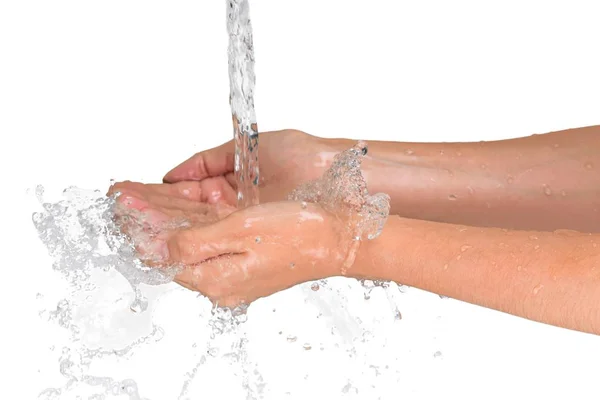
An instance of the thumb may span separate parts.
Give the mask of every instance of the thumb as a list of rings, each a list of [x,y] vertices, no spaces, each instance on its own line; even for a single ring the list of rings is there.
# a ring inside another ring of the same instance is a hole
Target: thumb
[[[191,157],[168,172],[163,179],[163,183],[174,183],[182,181],[197,181],[226,174],[234,171],[234,152],[235,150],[233,141],[228,142],[215,148],[198,153]]]
[[[230,218],[225,218],[224,220],[210,225],[199,227],[195,227],[179,231],[172,235],[166,242],[168,253],[168,258],[170,262],[175,264],[192,265],[201,263],[207,260],[226,255],[243,254],[247,249],[242,239],[231,233],[237,230],[228,228],[226,221]]]

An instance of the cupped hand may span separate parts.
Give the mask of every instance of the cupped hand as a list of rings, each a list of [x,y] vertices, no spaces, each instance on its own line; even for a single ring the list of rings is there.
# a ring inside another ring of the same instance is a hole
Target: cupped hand
[[[259,138],[260,176],[260,202],[268,202],[285,200],[288,193],[301,184],[320,177],[330,164],[335,154],[344,149],[346,144],[341,144],[336,140],[319,138],[296,130],[285,130],[281,131],[260,133]],[[197,181],[202,200],[210,203],[223,202],[235,206],[237,202],[236,190],[237,190],[234,174],[234,142],[230,141],[220,146],[196,154],[166,174],[163,180],[166,184],[187,181]]]
[[[231,307],[248,303],[304,282],[340,275],[352,260],[349,254],[355,245],[345,223],[335,216],[326,212],[319,205],[288,201],[267,203],[237,211],[210,225],[198,225],[179,230],[165,240],[167,252],[164,262],[185,265],[184,270],[175,278],[181,285],[201,293],[219,305]]]
[[[130,182],[116,184],[110,192],[121,192],[118,198],[117,217],[124,221],[121,228],[132,237],[140,258],[148,264],[156,267],[173,265],[181,268],[175,278],[176,282],[187,288],[201,293],[220,306],[233,307],[254,301],[303,282],[341,275],[352,261],[351,253],[356,244],[347,228],[347,222],[325,211],[317,204],[287,201],[267,203],[237,211],[226,205],[199,203],[186,195],[165,195],[190,189],[189,182],[172,185],[147,185]],[[125,218],[133,213],[137,216],[133,219]],[[171,223],[179,220],[187,223]]]

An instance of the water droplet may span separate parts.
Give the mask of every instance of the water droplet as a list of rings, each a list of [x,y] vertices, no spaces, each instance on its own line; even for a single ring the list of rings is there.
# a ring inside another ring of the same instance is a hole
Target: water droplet
[[[552,191],[550,187],[548,185],[544,184],[543,187],[544,194],[547,196],[551,196],[552,195]]]
[[[402,320],[402,318],[403,318],[401,313],[397,308],[394,316],[395,321],[396,320]]]
[[[290,269],[294,269],[295,267],[295,263],[293,262],[292,261],[289,265]]]
[[[463,245],[463,247],[462,245],[460,249],[462,253],[463,252],[464,252],[472,248],[472,246],[470,245]]]
[[[452,194],[448,196],[448,199],[452,201],[453,201],[457,200],[457,196],[453,194]]]
[[[43,203],[44,187],[41,185],[37,185],[35,191],[36,196],[39,202]]]
[[[441,155],[439,156],[443,156],[445,154],[444,151],[445,150],[440,150],[439,154]]]
[[[467,189],[470,195],[473,195],[474,194],[474,190],[471,186],[467,186]]]
[[[521,271],[522,270],[522,266],[520,265],[518,265],[517,268],[518,271]]]
[[[216,357],[219,353],[219,349],[215,347],[209,347],[207,350],[207,354],[211,356],[212,357]]]
[[[597,247],[597,243],[593,242],[595,243],[592,243],[592,245],[595,249]]]
[[[538,237],[535,235],[531,235],[530,234],[529,239],[534,240],[538,240]]]
[[[371,296],[370,295],[370,290],[369,292],[365,292],[364,295],[364,300],[370,300]]]
[[[148,304],[147,300],[145,298],[141,297],[142,298],[137,298],[132,302],[130,306],[130,310],[134,313],[141,313],[145,311],[146,311]]]
[[[307,203],[304,201],[301,202],[301,207],[302,209],[306,209],[307,207]]]
[[[320,288],[319,284],[315,282],[316,283],[312,283],[311,288],[311,290],[316,291],[318,291]]]
[[[514,182],[514,178],[510,175],[508,175],[506,179],[506,180],[508,184],[512,184]]]
[[[542,290],[544,286],[543,284],[540,284],[536,286],[533,290],[533,294],[536,295],[540,292],[541,288]]]
[[[260,237],[256,237],[255,240],[255,241],[257,244],[261,243],[261,238]]]
[[[556,143],[552,146],[555,148],[559,148],[560,147],[559,144]]]
[[[291,343],[296,342],[297,338],[298,337],[294,336],[290,335],[291,336],[288,336],[286,340]]]
[[[458,151],[457,150],[456,155],[457,157],[461,157],[462,156],[462,152]]]
[[[450,177],[454,177],[454,174],[452,170],[446,169],[448,170],[446,170],[449,176]]]
[[[312,347],[309,343],[305,343],[303,346],[304,350],[311,350],[312,348]]]
[[[590,170],[594,168],[593,163],[591,162],[586,162],[584,165],[586,169]]]
[[[480,167],[482,169],[487,169],[487,165],[485,164],[481,164]]]
[[[449,265],[447,264],[446,263],[443,267],[444,270],[447,270]]]
[[[412,149],[408,149],[403,152],[407,155],[409,155],[409,156],[414,154],[414,151]]]
[[[539,245],[535,245],[534,248],[534,250],[537,250],[541,247]]]

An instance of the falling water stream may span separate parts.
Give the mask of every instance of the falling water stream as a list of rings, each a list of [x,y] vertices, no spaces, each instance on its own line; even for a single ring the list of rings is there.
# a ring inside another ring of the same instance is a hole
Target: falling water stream
[[[255,84],[253,39],[248,0],[227,0],[227,28],[229,36],[229,47],[228,51],[230,90],[230,103],[233,125],[235,148],[235,176],[237,184],[237,194],[238,208],[243,208],[260,203],[258,187],[259,182],[258,131],[254,106],[254,90]]]
[[[69,283],[69,290],[55,307],[41,311],[40,316],[68,331],[70,344],[61,348],[58,367],[64,381],[41,392],[39,399],[82,399],[101,400],[124,397],[130,400],[157,400],[132,378],[115,377],[94,373],[94,365],[106,359],[129,359],[141,348],[161,341],[166,332],[154,319],[147,294],[171,282],[181,266],[158,270],[147,266],[137,255],[134,244],[150,242],[153,238],[144,228],[122,234],[119,219],[113,218],[118,204],[116,196],[106,197],[99,191],[88,191],[73,187],[64,190],[62,201],[54,203],[45,200],[43,187],[39,186],[35,192],[43,208],[32,216],[39,235],[54,260],[53,267]],[[235,171],[238,193],[238,209],[259,204],[258,136],[253,96],[255,79],[252,31],[247,0],[227,0],[227,27],[229,35],[229,52],[230,101],[235,139]],[[361,161],[368,151],[366,142],[359,143],[336,156],[331,166],[321,178],[298,187],[288,196],[291,201],[317,203],[331,213],[359,216],[350,237],[357,242],[376,239],[382,231],[389,213],[389,197],[384,194],[370,195],[361,172]],[[228,309],[210,307],[210,312],[201,317],[208,328],[204,348],[181,379],[176,398],[182,400],[197,398],[191,387],[198,386],[207,365],[220,361],[228,363],[227,371],[235,378],[247,399],[264,399],[270,385],[259,367],[260,358],[248,352],[247,307]],[[326,322],[327,335],[347,344],[330,343],[329,350],[342,349],[369,370],[377,372],[370,379],[386,376],[395,383],[395,370],[377,366],[371,358],[366,344],[376,341],[377,324],[369,326],[361,318],[350,313],[354,299],[344,294],[345,289],[324,281],[305,283],[305,303],[317,310],[317,317]],[[368,301],[374,288],[383,288],[385,295],[382,301],[391,307],[377,320],[381,328],[384,320],[393,323],[403,319],[396,302],[399,287],[395,283],[363,281],[364,296],[358,296],[361,301]],[[325,351],[328,347],[325,339],[298,342],[298,333],[288,332],[284,335],[289,345],[297,345],[305,352]],[[375,385],[360,384],[349,377],[339,389],[343,395],[358,395],[359,387],[377,394]],[[183,218],[161,224],[160,230],[174,230],[189,227],[190,222]],[[132,212],[126,216],[129,226],[144,226],[145,214]],[[379,333],[380,344],[385,347],[386,333]]]

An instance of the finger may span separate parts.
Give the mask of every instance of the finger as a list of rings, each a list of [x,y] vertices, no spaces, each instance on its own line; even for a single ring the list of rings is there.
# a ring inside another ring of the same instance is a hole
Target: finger
[[[239,254],[244,253],[247,249],[242,240],[235,237],[232,233],[233,229],[226,229],[230,225],[226,219],[211,225],[191,228],[175,232],[167,241],[167,247],[170,262],[177,264],[191,265],[198,264],[217,257]]]
[[[203,203],[215,204],[223,202],[232,205],[236,205],[236,193],[231,184],[228,175],[205,179],[201,181],[183,181],[170,184],[147,184],[147,191],[153,193]]]
[[[167,173],[163,179],[164,183],[172,183],[182,181],[202,180],[211,177],[225,175],[234,170],[234,144],[232,140],[220,146],[206,151],[204,151],[196,154]]]
[[[206,179],[200,182],[202,191],[200,201],[210,203],[210,204],[225,203],[233,206],[237,205],[237,193],[234,187],[236,187],[229,182],[228,176],[233,174],[229,174],[227,175]]]
[[[201,182],[195,181],[182,181],[171,184],[147,184],[146,186],[151,192],[172,197],[176,197],[200,203],[202,195]]]

